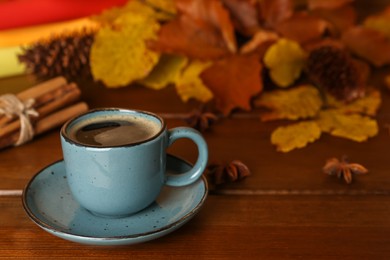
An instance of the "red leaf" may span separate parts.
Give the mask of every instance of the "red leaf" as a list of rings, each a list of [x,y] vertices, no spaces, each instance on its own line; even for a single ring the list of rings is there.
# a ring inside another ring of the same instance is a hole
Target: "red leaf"
[[[333,33],[334,34],[338,35],[337,34],[350,28],[354,26],[356,22],[357,16],[355,8],[351,6],[347,5],[336,9],[317,9],[311,12],[312,14],[323,18],[329,22],[330,24],[330,29]]]
[[[259,1],[260,15],[266,26],[273,28],[275,25],[290,17],[293,14],[294,10],[294,5],[292,0],[261,0],[263,1]]]
[[[390,41],[380,32],[369,28],[359,27],[355,27],[346,31],[342,36],[342,40],[347,46],[351,51],[360,57],[365,59],[377,67],[385,65],[390,64]]]
[[[319,9],[336,9],[344,6],[353,2],[355,1],[353,0],[308,0],[308,7],[310,10]]]
[[[312,16],[304,12],[300,12],[294,14],[289,18],[276,25],[276,31],[283,35],[285,37],[296,41],[302,43],[320,38],[324,33],[328,26],[328,23],[324,20],[318,17]]]
[[[274,32],[272,31],[260,30],[259,31],[255,33],[251,40],[246,43],[241,47],[240,52],[240,53],[244,54],[254,52],[258,53],[260,59],[263,59],[263,57],[268,48],[279,39],[279,36]]]
[[[222,0],[222,1],[228,9],[230,13],[235,27],[238,31],[244,35],[250,36],[254,34],[261,28],[259,20],[259,17],[257,5],[257,0]]]
[[[262,67],[259,59],[257,55],[232,55],[216,62],[202,73],[201,77],[206,86],[213,92],[216,102],[216,106],[223,114],[228,115],[235,108],[241,108],[245,110],[251,110],[250,100],[253,96],[261,92],[263,88],[261,77],[261,73]]]
[[[215,31],[210,25],[194,20],[186,16],[181,16],[162,26],[159,32],[159,38],[155,41],[149,43],[149,48],[166,53],[181,54],[191,58],[206,59],[212,59],[219,58],[228,54],[229,52],[223,39]]]
[[[179,12],[197,21],[211,25],[216,31],[220,33],[226,44],[228,48],[232,53],[236,52],[236,41],[234,32],[234,28],[228,12],[223,5],[220,0],[176,0],[176,5]]]

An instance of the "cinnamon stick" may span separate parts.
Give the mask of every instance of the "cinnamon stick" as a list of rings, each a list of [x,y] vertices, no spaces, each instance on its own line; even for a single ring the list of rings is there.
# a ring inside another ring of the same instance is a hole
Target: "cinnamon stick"
[[[34,131],[36,135],[46,132],[46,131],[56,127],[60,126],[66,122],[68,120],[88,110],[88,105],[84,102],[80,102],[76,104],[63,109],[49,115],[42,119],[37,122],[34,128]]]
[[[20,100],[24,101],[30,98],[34,98],[34,99],[42,95],[50,92],[62,86],[67,84],[66,78],[62,77],[57,77],[41,83],[35,86],[25,90],[17,94],[17,96]]]
[[[40,120],[35,124],[34,129],[34,135],[38,135],[63,124],[71,118],[88,110],[88,105],[84,102],[80,102],[78,103],[53,113]],[[0,138],[0,150],[13,145],[17,142],[20,132],[16,131],[11,133],[7,136],[3,138]]]
[[[72,83],[68,85],[68,92],[54,100],[45,104],[37,109],[36,110],[39,114],[38,118],[31,117],[30,121],[35,122],[41,118],[49,114],[66,105],[78,100],[81,94],[80,90],[77,88],[76,84]],[[15,120],[0,128],[0,139],[12,132],[17,131],[20,127],[20,120]]]
[[[62,87],[67,85],[67,80],[63,77],[56,77],[56,78],[46,81],[28,89],[21,92],[16,95],[22,102],[32,98],[35,102],[33,108],[39,107],[39,106],[48,101],[48,99],[57,97],[63,94],[59,93],[58,92],[65,88]],[[0,115],[0,127],[16,119],[15,117],[9,117],[4,115]]]

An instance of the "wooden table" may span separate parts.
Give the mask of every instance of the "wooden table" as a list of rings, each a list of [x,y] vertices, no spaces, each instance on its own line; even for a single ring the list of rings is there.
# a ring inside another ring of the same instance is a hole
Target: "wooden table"
[[[102,247],[81,245],[52,236],[39,228],[28,218],[22,207],[21,193],[28,180],[43,167],[62,158],[58,129],[53,130],[20,147],[0,151],[0,257],[46,258],[71,257],[95,258],[100,257],[116,258],[177,259],[195,258],[199,259],[300,258],[334,258],[385,259],[390,256],[390,188],[389,153],[390,137],[385,125],[390,123],[390,95],[384,90],[383,105],[378,115],[379,135],[364,143],[357,143],[323,134],[320,140],[305,148],[285,154],[277,152],[270,142],[270,133],[280,123],[261,123],[256,113],[236,113],[233,117],[220,121],[208,132],[204,133],[210,149],[210,161],[228,162],[237,159],[242,161],[252,170],[252,175],[243,181],[223,186],[209,195],[202,209],[191,221],[175,232],[156,240],[141,244],[117,247]],[[167,119],[168,128],[185,124],[181,117],[192,109],[191,104],[182,104],[172,87],[157,92],[137,86],[110,90],[96,84],[82,83],[83,98],[91,108],[112,106],[148,110],[160,114]],[[321,173],[321,169],[327,158],[348,155],[351,160],[361,163],[369,169],[369,175],[356,177],[352,185],[347,185],[338,179]],[[0,92],[16,91],[35,84],[27,75],[0,79]],[[196,155],[195,147],[188,141],[179,141],[168,151],[194,162]],[[373,7],[367,4],[367,10]]]
[[[383,124],[390,122],[390,96],[384,93],[384,103],[378,116],[380,128],[379,135],[364,143],[358,143],[326,135],[306,148],[285,154],[277,152],[269,140],[270,133],[277,123],[261,123],[256,114],[241,113],[217,123],[210,132],[204,133],[210,148],[210,161],[227,162],[236,159],[242,160],[252,170],[252,175],[241,182],[224,186],[210,194],[200,212],[188,223],[178,230],[162,238],[142,244],[117,247],[101,247],[81,245],[54,237],[37,227],[26,215],[21,204],[21,191],[29,179],[43,167],[62,158],[58,129],[49,132],[20,147],[0,151],[0,256],[37,257],[99,257],[103,256],[159,258],[246,258],[263,257],[267,258],[302,257],[314,258],[329,257],[383,258],[390,255],[390,199],[389,152],[390,136]],[[82,84],[83,98],[91,107],[108,106],[142,109],[159,113],[167,119],[168,127],[186,124],[179,116],[191,110],[190,104],[182,104],[172,87],[158,92],[139,87],[130,87],[111,91],[99,85]],[[322,174],[321,168],[329,157],[345,155],[366,166],[370,171],[368,175],[356,177],[353,184],[347,185],[338,179]],[[190,142],[180,141],[169,150],[173,153],[194,162],[197,153]],[[26,77],[21,76],[0,80],[0,87],[26,87],[34,83]]]

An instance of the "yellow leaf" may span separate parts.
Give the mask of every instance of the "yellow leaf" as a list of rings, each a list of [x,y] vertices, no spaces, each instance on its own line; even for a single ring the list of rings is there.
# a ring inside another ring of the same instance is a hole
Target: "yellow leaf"
[[[386,88],[389,89],[390,89],[390,75],[388,75],[386,76],[384,81],[385,81]]]
[[[175,15],[177,12],[174,0],[145,0],[145,3],[154,9],[156,13],[156,18],[160,21],[165,21],[173,19]]]
[[[141,14],[129,12],[117,18],[111,26],[105,26],[100,29],[96,35],[92,46],[90,55],[91,69],[92,74],[95,80],[101,80],[108,87],[119,87],[128,85],[134,81],[146,77],[157,63],[159,59],[159,54],[146,48],[145,40],[154,39],[159,28],[158,22],[154,19],[148,16]]]
[[[388,9],[386,13],[386,11],[381,14],[373,16],[368,17],[363,23],[365,27],[369,28],[382,32],[386,37],[390,39],[390,9]]]
[[[202,102],[206,102],[210,100],[213,96],[212,92],[204,85],[200,77],[199,77],[202,72],[207,68],[212,65],[212,62],[204,62],[195,60],[191,62],[184,70],[181,75],[177,78],[176,82],[176,88],[177,92],[182,100],[182,101],[187,102],[190,98],[194,98]]]
[[[308,118],[316,116],[322,105],[322,101],[318,90],[314,86],[308,85],[304,85],[286,90],[277,90],[265,92],[255,101],[255,106],[265,107],[271,109],[271,112],[262,113],[260,116],[262,121],[266,121],[282,119],[286,119],[295,120],[303,118]]]
[[[158,20],[167,20],[167,15],[172,16],[175,12],[170,13],[167,11],[166,13],[163,8],[170,8],[171,1],[166,1],[166,3],[157,3],[163,0],[152,0],[146,1],[134,0],[130,0],[126,5],[119,7],[114,7],[106,10],[100,14],[95,16],[91,16],[92,20],[96,21],[102,24],[110,24],[114,23],[117,18],[121,16],[130,14],[144,16],[142,17],[147,17]]]
[[[179,56],[171,55],[166,54],[161,56],[158,63],[147,77],[137,82],[152,89],[158,90],[166,87],[169,83],[174,83],[180,74],[182,69],[186,66],[188,62],[187,58],[183,56]]]
[[[353,114],[347,115],[341,111],[336,109],[328,109],[320,112],[318,118],[316,121],[321,129],[323,131],[335,136],[346,138],[354,141],[361,142],[366,141],[370,137],[377,135],[378,131],[378,125],[376,121],[368,117],[357,114]]]
[[[268,48],[265,54],[264,59],[265,66],[270,70],[270,74],[271,78],[278,86],[282,87],[286,87],[292,84],[300,76],[305,63],[306,54],[299,44],[296,42],[288,39],[282,38]]]
[[[277,150],[283,152],[288,152],[294,149],[299,148],[305,147],[309,143],[313,142],[321,137],[321,130],[317,124],[313,121],[308,121],[306,122],[301,122],[284,127],[280,127],[273,131],[271,138],[271,143],[277,146]]]
[[[350,103],[346,104],[342,102],[337,100],[330,95],[327,95],[328,106],[333,108],[337,108],[341,112],[345,114],[354,114],[358,113],[370,116],[375,116],[381,104],[381,96],[380,91],[376,90],[372,90],[367,92],[365,96],[361,98],[357,99]]]

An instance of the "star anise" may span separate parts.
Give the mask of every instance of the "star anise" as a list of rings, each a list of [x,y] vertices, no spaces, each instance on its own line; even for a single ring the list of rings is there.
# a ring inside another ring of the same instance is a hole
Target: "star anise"
[[[218,119],[218,117],[214,114],[210,112],[206,112],[201,109],[196,109],[191,112],[191,113],[185,120],[188,124],[189,126],[194,128],[202,132],[203,132],[209,129]]]
[[[324,173],[328,174],[329,175],[335,175],[339,178],[344,178],[344,179],[349,185],[352,181],[353,175],[356,174],[366,174],[368,171],[365,167],[359,164],[355,163],[349,163],[347,159],[344,156],[340,161],[336,158],[334,158],[328,159],[326,163],[322,169]]]
[[[208,165],[206,173],[207,178],[212,189],[221,184],[226,183],[230,183],[238,181],[243,179],[250,175],[251,173],[249,169],[242,161],[238,160],[234,160],[229,163],[223,164],[213,163]]]

